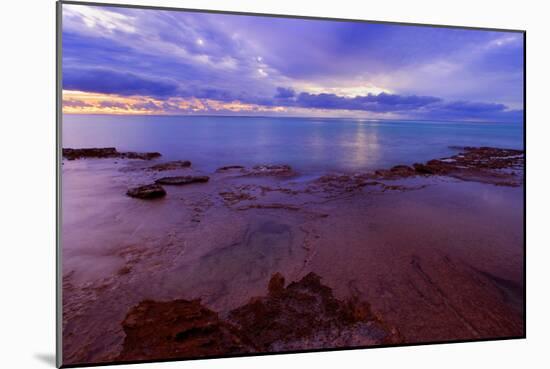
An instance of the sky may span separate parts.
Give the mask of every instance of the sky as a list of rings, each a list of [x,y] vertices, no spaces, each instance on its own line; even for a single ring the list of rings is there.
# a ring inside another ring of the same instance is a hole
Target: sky
[[[523,35],[519,33],[372,23],[268,17],[63,4],[62,26],[62,66],[63,112],[67,114],[161,114],[301,116],[318,117],[353,117],[369,119],[391,119],[522,122],[523,116]]]

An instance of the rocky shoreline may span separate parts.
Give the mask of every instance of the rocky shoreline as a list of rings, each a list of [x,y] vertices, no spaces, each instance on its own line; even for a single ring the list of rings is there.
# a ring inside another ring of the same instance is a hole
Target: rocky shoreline
[[[524,166],[524,152],[521,150],[503,149],[487,147],[465,147],[460,148],[461,152],[453,156],[445,158],[431,160],[425,163],[415,163],[411,167],[403,165],[395,166],[389,170],[380,170],[375,172],[375,178],[390,179],[396,177],[403,178],[418,175],[428,176],[433,175],[452,177],[467,181],[476,181],[498,185],[507,186],[519,186],[521,178],[519,178],[513,170],[523,170]]]
[[[381,169],[370,172],[356,173],[352,175],[330,174],[319,177],[305,191],[318,191],[320,186],[325,191],[348,192],[360,189],[367,186],[381,185],[383,190],[401,189],[401,186],[388,185],[378,181],[385,180],[395,180],[423,176],[444,176],[466,181],[471,181],[502,186],[519,187],[523,181],[521,174],[524,168],[524,152],[520,150],[485,147],[465,147],[460,149],[459,153],[450,157],[431,160],[425,163],[415,163],[411,166],[405,165],[397,165],[389,169]],[[165,196],[166,192],[162,185],[183,185],[208,182],[211,177],[204,175],[186,175],[182,176],[169,176],[158,178],[152,183],[145,184],[128,189],[127,196],[143,199],[157,199]],[[214,173],[223,174],[227,173],[242,176],[291,178],[299,175],[290,165],[269,165],[257,165],[250,168],[240,165],[231,165],[218,168]],[[151,160],[160,157],[160,153],[119,152],[114,148],[91,148],[79,149],[63,148],[63,156],[69,160],[88,158],[117,158]],[[149,171],[172,171],[191,168],[192,164],[187,159],[156,164],[143,168]],[[238,198],[247,195],[237,194],[231,195],[225,194],[225,198]]]
[[[367,186],[375,186],[380,185],[385,189],[393,189],[381,181],[390,181],[418,177],[448,177],[464,181],[476,182],[500,186],[517,187],[521,186],[523,182],[523,173],[525,162],[523,150],[518,150],[482,147],[477,148],[471,147],[458,148],[459,153],[450,157],[431,160],[425,163],[416,163],[411,166],[405,165],[397,165],[389,169],[382,169],[365,173],[357,173],[353,175],[326,175],[318,178],[310,191],[321,189],[325,191],[342,192],[351,192]]]

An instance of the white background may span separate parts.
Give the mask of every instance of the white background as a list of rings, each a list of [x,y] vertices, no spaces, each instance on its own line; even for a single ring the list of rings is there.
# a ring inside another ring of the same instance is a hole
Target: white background
[[[135,4],[348,18],[523,29],[527,30],[528,137],[527,236],[528,285],[527,340],[457,344],[290,355],[151,364],[140,366],[144,368],[225,368],[232,369],[298,367],[331,368],[335,367],[408,368],[492,368],[549,367],[548,351],[549,313],[549,239],[550,225],[548,211],[550,148],[549,81],[548,74],[550,49],[548,39],[550,14],[544,10],[543,1],[469,0],[444,1],[440,0],[364,1],[352,0],[316,1],[294,0],[126,0]],[[27,368],[53,367],[55,347],[55,155],[55,4],[53,0],[13,0],[2,3],[0,13],[1,112],[0,244],[0,368]]]

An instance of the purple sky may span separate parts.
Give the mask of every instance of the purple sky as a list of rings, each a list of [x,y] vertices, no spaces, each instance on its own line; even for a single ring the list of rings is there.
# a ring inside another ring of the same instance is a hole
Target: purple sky
[[[523,112],[523,34],[517,33],[363,23],[197,13],[75,5],[63,5],[63,82],[65,109],[69,112],[95,112],[179,114],[212,114],[338,116],[385,118],[507,121],[522,122]]]

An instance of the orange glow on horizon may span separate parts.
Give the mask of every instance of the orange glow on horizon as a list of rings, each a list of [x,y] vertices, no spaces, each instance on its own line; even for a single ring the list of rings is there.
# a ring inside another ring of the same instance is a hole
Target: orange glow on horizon
[[[159,114],[163,115],[183,113],[220,112],[226,111],[233,112],[286,112],[287,108],[279,106],[269,107],[253,104],[244,103],[239,101],[224,102],[210,99],[187,98],[173,97],[162,100],[146,96],[122,96],[114,94],[107,94],[68,90],[63,90],[63,114],[95,114],[144,115]]]

